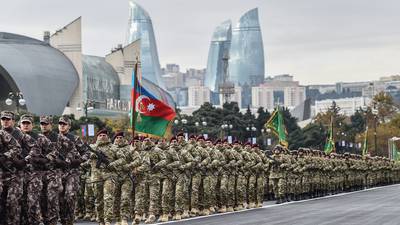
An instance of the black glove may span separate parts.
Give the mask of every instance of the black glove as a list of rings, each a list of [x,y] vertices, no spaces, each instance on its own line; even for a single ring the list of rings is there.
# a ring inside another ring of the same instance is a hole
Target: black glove
[[[55,159],[54,162],[55,166],[59,168],[62,168],[63,169],[67,167],[67,163],[64,161],[59,159]]]
[[[18,169],[22,169],[24,168],[26,164],[25,160],[19,159],[14,159],[13,161],[13,165]]]
[[[0,155],[0,164],[4,165],[6,163],[7,159],[3,154],[1,157]]]
[[[78,159],[75,159],[71,160],[70,164],[72,168],[79,168],[80,165],[82,161]]]
[[[39,165],[43,165],[43,166],[48,163],[48,159],[39,157],[33,157],[31,160],[32,163],[35,164]]]

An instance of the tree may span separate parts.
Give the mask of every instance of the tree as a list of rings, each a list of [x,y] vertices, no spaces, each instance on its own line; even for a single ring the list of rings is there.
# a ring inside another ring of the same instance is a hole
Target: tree
[[[391,117],[395,114],[396,110],[396,108],[394,105],[393,99],[391,95],[384,92],[381,92],[374,96],[372,103],[375,110],[376,109],[378,113],[377,114],[378,118],[381,123],[385,123],[385,120]]]

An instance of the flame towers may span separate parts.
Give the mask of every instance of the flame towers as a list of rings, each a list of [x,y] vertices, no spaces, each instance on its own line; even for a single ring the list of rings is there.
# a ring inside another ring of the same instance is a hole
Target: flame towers
[[[153,27],[151,19],[149,15],[141,6],[134,2],[135,1],[129,0],[129,21],[126,39],[126,44],[132,43],[134,41],[140,39],[141,41],[141,55],[140,57],[143,77],[151,81],[157,85],[163,88],[164,86],[161,79],[161,72],[157,49]]]
[[[258,15],[258,9],[256,8],[249,11],[242,16],[236,26],[232,31],[232,40],[231,42],[229,68],[230,78],[236,85],[242,85],[247,84],[252,86],[260,84],[263,81],[265,73],[264,62],[264,54],[262,38]]]
[[[231,40],[232,31],[231,26],[231,21],[228,20],[224,22],[216,28],[212,37],[211,44],[209,51],[208,61],[207,66],[207,74],[205,80],[205,86],[209,87],[212,92],[218,91],[218,85],[222,83],[225,73],[224,69],[225,65],[225,60],[229,55]]]
[[[223,84],[225,76],[237,86],[242,87],[242,105],[246,105],[250,104],[251,96],[248,89],[252,86],[257,86],[263,82],[265,74],[263,43],[258,14],[258,9],[256,8],[249,11],[242,16],[236,26],[232,28],[231,22],[227,21],[223,23],[215,29],[211,42],[208,58],[206,79],[204,84],[214,92],[219,92],[218,87]],[[228,67],[225,72],[224,67]]]

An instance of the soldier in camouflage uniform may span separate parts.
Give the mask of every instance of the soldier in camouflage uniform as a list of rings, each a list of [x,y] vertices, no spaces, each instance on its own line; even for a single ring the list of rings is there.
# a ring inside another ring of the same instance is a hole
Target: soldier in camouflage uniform
[[[23,225],[29,223],[28,218],[27,193],[27,183],[24,178],[25,178],[25,169],[29,170],[29,172],[33,171],[32,162],[32,157],[36,157],[41,154],[41,151],[37,145],[36,141],[29,135],[22,132],[20,129],[14,128],[14,117],[13,113],[7,112],[3,112],[2,115],[2,121],[1,119],[3,129],[9,133],[18,142],[22,149],[21,153],[22,153],[19,159],[14,160],[14,165],[17,170],[16,175],[18,176],[11,182],[15,182],[18,186],[18,187],[10,191],[14,191],[13,195],[14,198],[18,199],[20,206],[17,206],[17,212],[9,212],[8,215],[14,217],[15,220],[9,224],[21,224]],[[38,220],[40,224],[42,220],[40,213],[39,199],[37,199],[38,204],[34,206],[32,202],[32,207],[36,206],[35,210],[31,213],[33,219]],[[31,188],[33,188],[36,186],[41,186],[41,177],[37,175],[33,180]],[[17,213],[17,215],[12,215],[13,213]],[[28,169],[26,166],[29,162]]]
[[[148,202],[148,198],[146,194],[146,188],[148,176],[148,172],[150,169],[150,159],[147,155],[150,147],[152,146],[146,146],[142,144],[138,138],[134,140],[134,145],[130,149],[130,154],[127,154],[127,163],[130,163],[126,167],[126,169],[131,169],[135,177],[135,199],[134,204],[135,215],[134,220],[135,224],[139,224],[147,210]]]
[[[48,170],[46,170],[43,179],[43,189],[44,189],[42,197],[43,198],[42,203],[42,212],[44,219],[44,223],[47,225],[56,225],[59,218],[60,206],[59,201],[59,197],[63,190],[62,181],[62,177],[63,171],[66,171],[66,166],[69,160],[68,157],[68,153],[77,153],[72,142],[64,136],[53,131],[52,130],[52,118],[48,116],[40,116],[40,127],[43,135],[47,137],[51,141],[52,149],[51,147],[52,152],[42,152],[50,162],[47,165]]]
[[[36,148],[32,148],[27,158],[29,162],[25,171],[26,199],[23,199],[24,203],[27,207],[27,219],[25,224],[43,224],[43,219],[41,210],[40,197],[38,193],[42,193],[43,185],[42,180],[44,173],[47,169],[46,165],[47,165],[49,161],[45,155],[49,153],[53,152],[53,146],[48,138],[41,134],[37,134],[32,132],[33,126],[33,117],[29,115],[22,115],[20,122],[21,131],[25,134],[30,136],[36,143]]]
[[[135,162],[135,157],[130,157],[134,155],[133,154],[130,147],[124,137],[124,132],[118,132],[114,135],[113,139],[112,151],[115,155],[115,160],[109,164],[109,168],[113,168],[115,172],[114,180],[115,184],[114,189],[114,198],[114,210],[116,222],[116,225],[128,225],[128,219],[133,217],[131,196],[133,189],[133,178],[132,173],[133,169],[129,167],[129,163]],[[134,153],[138,154],[137,152]]]
[[[223,167],[225,164],[225,159],[224,154],[220,151],[222,146],[219,142],[215,147],[209,138],[206,143],[207,143],[207,150],[210,156],[211,162],[207,168],[210,181],[210,193],[209,198],[210,206],[209,210],[211,214],[215,213],[218,207],[222,205],[217,202],[223,202],[219,199],[221,199],[221,192],[225,192],[222,195],[226,194],[226,178],[221,180],[223,180],[222,189],[221,187],[221,183],[218,184],[218,179],[220,182],[223,175]],[[222,204],[226,207],[226,203]],[[226,202],[225,198],[223,201]]]
[[[75,219],[74,214],[77,197],[77,193],[79,189],[79,168],[81,163],[89,159],[89,154],[84,146],[83,142],[79,137],[69,133],[69,130],[71,126],[71,121],[68,116],[62,115],[59,120],[58,125],[59,134],[66,137],[73,145],[73,147],[67,149],[71,152],[66,152],[61,154],[67,164],[62,172],[62,182],[63,190],[60,196],[60,220],[62,225],[72,225]]]
[[[92,175],[91,180],[95,187],[95,205],[97,217],[97,222],[101,225],[105,224],[110,225],[113,219],[113,204],[114,184],[115,174],[113,173],[115,169],[109,163],[108,165],[99,158],[101,153],[110,162],[115,161],[117,159],[115,150],[111,148],[112,145],[108,136],[107,130],[99,130],[96,136],[96,143],[91,145],[93,151],[90,156],[91,166]]]
[[[180,174],[180,169],[181,163],[180,156],[176,147],[176,146],[168,146],[165,140],[161,140],[158,144],[159,148],[164,150],[164,154],[166,159],[165,169],[163,172],[162,196],[162,214],[158,222],[165,222],[169,221],[170,217],[174,212],[175,205],[174,200],[174,195],[177,181]],[[170,142],[174,142],[174,145],[176,144],[176,138],[172,138]]]
[[[190,153],[186,147],[186,143],[183,139],[183,134],[178,134],[177,140],[171,140],[170,144],[172,148],[173,148],[178,152],[178,156],[180,160],[179,172],[176,184],[175,201],[175,220],[185,219],[190,217],[189,213],[190,207],[190,202],[189,193],[191,173],[192,169],[194,165],[193,161],[193,157]]]
[[[237,187],[238,191],[237,192],[238,197],[237,198],[237,206],[234,210],[242,210],[244,205],[246,209],[247,208],[255,208],[256,196],[256,174],[254,170],[256,166],[257,162],[252,153],[251,144],[249,141],[240,152],[241,152],[243,159],[243,167],[242,172],[243,174],[241,178],[242,182],[238,180]]]
[[[1,215],[0,224],[19,224],[20,210],[20,206],[19,202],[22,196],[22,183],[23,185],[22,175],[19,169],[24,167],[24,163],[17,159],[22,158],[22,150],[20,145],[10,134],[14,129],[14,115],[12,112],[4,111],[0,115],[2,128],[0,131],[0,148],[1,152],[0,159],[1,164],[0,175],[0,196],[6,196],[5,199],[1,199],[1,202],[6,202],[5,208],[0,208]],[[7,193],[3,193],[5,189],[9,191]]]
[[[255,144],[252,146],[253,154],[255,153],[258,158],[255,159],[257,159],[257,163],[255,167],[254,168],[256,176],[256,207],[262,207],[265,194],[266,176],[268,172],[269,167],[269,163],[266,156],[261,150],[258,144]]]
[[[234,167],[236,172],[234,182],[235,182],[234,189],[234,193],[235,199],[234,208],[229,207],[227,208],[227,212],[231,212],[234,210],[241,210],[244,208],[248,208],[248,206],[246,200],[246,185],[247,183],[245,175],[244,167],[246,162],[244,161],[243,154],[242,155],[243,149],[242,151],[243,146],[239,144],[241,143],[235,142],[233,146],[231,151],[231,155],[232,153],[235,160],[235,162]]]
[[[145,222],[146,223],[153,223],[156,221],[156,217],[159,213],[161,209],[160,203],[159,198],[160,200],[160,194],[159,192],[161,183],[160,182],[162,177],[161,172],[164,168],[166,164],[166,159],[163,150],[158,146],[154,146],[154,144],[149,138],[145,138],[143,142],[143,147],[146,153],[148,154],[144,157],[147,157],[150,164],[150,168],[148,176],[147,184],[149,189],[149,198],[148,200],[149,204],[148,211],[149,215]]]
[[[273,149],[273,154],[269,162],[270,163],[272,164],[270,174],[270,179],[273,184],[273,188],[275,196],[276,202],[278,204],[282,203],[286,201],[285,196],[285,191],[286,187],[284,170],[288,167],[286,159],[282,156],[282,151],[284,151],[283,147],[278,145]]]
[[[208,167],[211,163],[211,159],[206,145],[205,139],[202,135],[197,138],[197,146],[196,150],[199,155],[200,159],[197,169],[200,170],[201,178],[200,185],[192,187],[192,191],[198,188],[197,192],[199,193],[198,195],[197,206],[196,205],[196,198],[192,206],[193,207],[197,207],[199,210],[201,210],[199,214],[205,216],[210,214],[209,210],[211,206],[211,202],[213,198],[212,195],[212,188],[209,173]]]
[[[228,178],[230,171],[226,169],[227,161],[225,157],[225,151],[227,151],[220,140],[217,140],[214,144],[214,153],[210,155],[211,159],[217,158],[219,161],[220,166],[217,169],[217,182],[215,190],[216,198],[217,202],[216,207],[218,207],[218,212],[222,213],[226,212],[228,203],[227,204],[228,184]]]
[[[189,143],[186,146],[186,147],[185,151],[189,152],[192,156],[193,158],[192,163],[192,167],[190,168],[191,176],[191,182],[188,184],[191,184],[190,188],[188,188],[190,198],[191,207],[190,216],[194,217],[199,215],[199,203],[200,195],[199,190],[201,183],[201,174],[199,170],[198,170],[201,159],[200,152],[199,154],[197,147],[196,138],[193,134],[189,139]]]

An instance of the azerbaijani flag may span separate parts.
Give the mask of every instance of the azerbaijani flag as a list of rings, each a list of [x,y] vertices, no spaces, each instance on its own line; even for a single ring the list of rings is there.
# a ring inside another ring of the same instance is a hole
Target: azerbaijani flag
[[[173,108],[161,100],[157,98],[155,94],[151,93],[149,90],[142,86],[141,79],[138,75],[140,74],[137,64],[135,68],[132,73],[132,83],[131,100],[132,108],[135,112],[133,114],[131,109],[131,126],[135,125],[134,129],[136,133],[137,132],[147,134],[151,136],[164,137],[167,135],[166,132],[169,125],[171,121],[175,118],[176,114]]]

